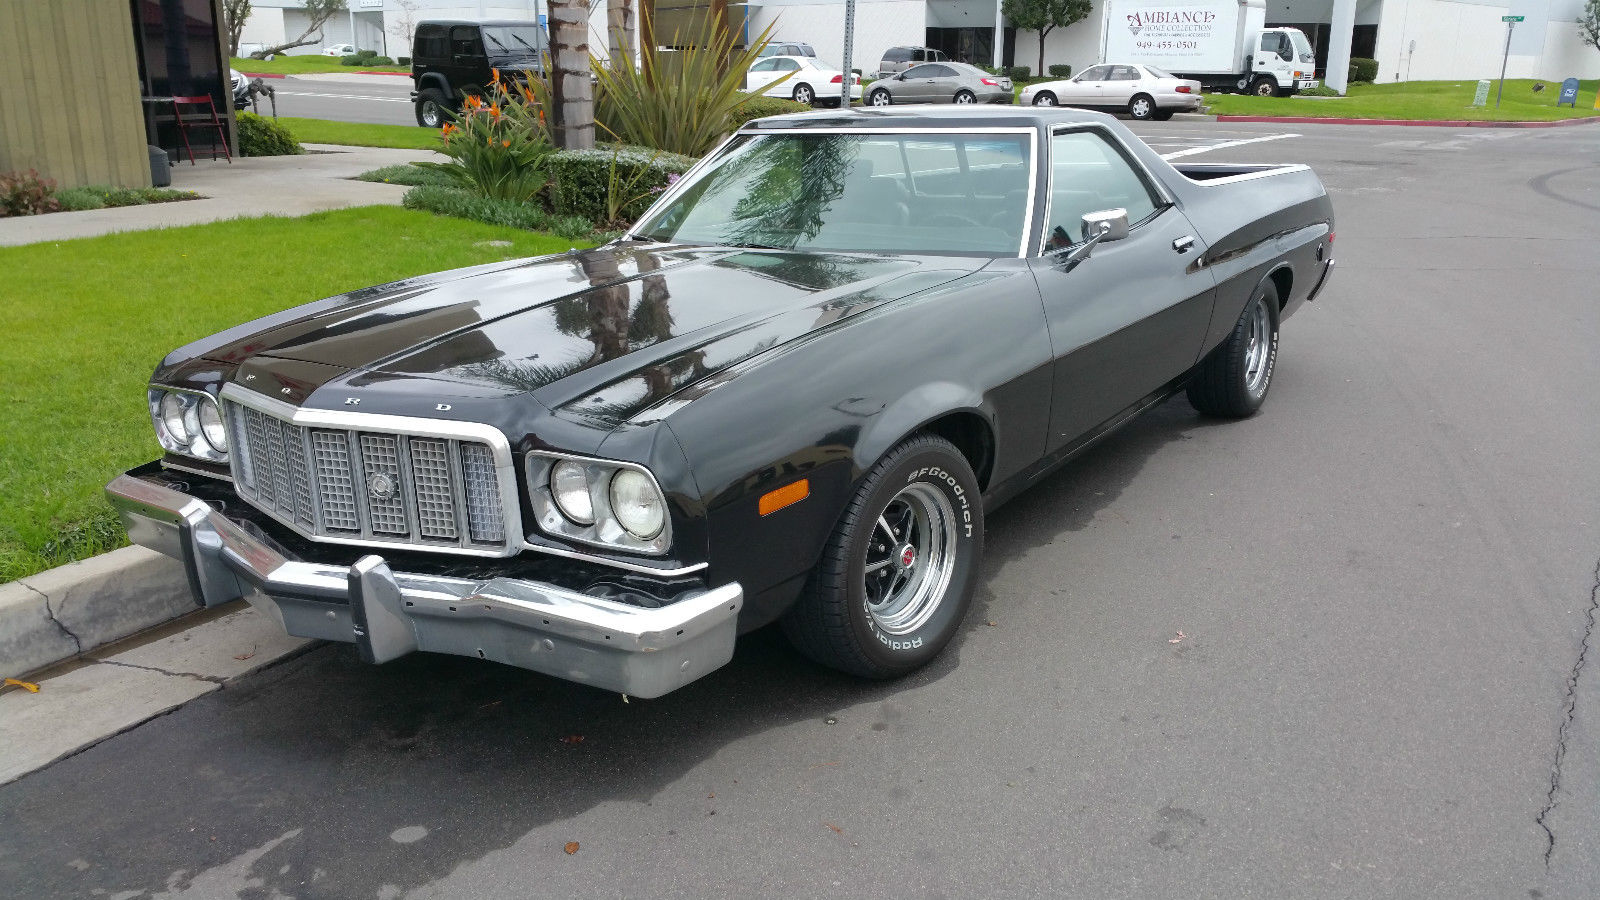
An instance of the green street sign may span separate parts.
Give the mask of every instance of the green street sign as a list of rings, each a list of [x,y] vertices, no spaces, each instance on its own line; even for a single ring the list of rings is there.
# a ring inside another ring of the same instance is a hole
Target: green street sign
[[[1512,16],[1509,15],[1500,17],[1502,22],[1521,22],[1525,20],[1525,16]]]

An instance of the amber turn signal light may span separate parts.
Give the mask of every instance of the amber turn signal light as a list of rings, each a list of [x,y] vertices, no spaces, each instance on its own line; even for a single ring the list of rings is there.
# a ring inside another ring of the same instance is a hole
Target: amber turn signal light
[[[809,479],[802,479],[798,481],[762,495],[759,500],[759,515],[765,516],[777,511],[802,500],[809,496]]]

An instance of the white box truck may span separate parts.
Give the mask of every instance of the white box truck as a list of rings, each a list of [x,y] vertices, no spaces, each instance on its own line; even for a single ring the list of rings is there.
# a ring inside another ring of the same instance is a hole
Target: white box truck
[[[1244,91],[1264,96],[1285,95],[1316,86],[1314,52],[1306,36],[1296,28],[1264,28],[1266,0],[1107,0],[1104,14],[1101,61],[1109,63],[1133,63],[1159,67],[1179,77],[1200,81],[1207,90]]]

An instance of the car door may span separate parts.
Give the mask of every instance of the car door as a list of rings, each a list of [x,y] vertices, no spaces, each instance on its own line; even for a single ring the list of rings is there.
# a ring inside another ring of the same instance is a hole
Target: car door
[[[1127,238],[1096,245],[1088,257],[1069,267],[1063,254],[1047,253],[1030,261],[1040,288],[1056,359],[1049,450],[1058,450],[1089,437],[1186,373],[1200,357],[1217,289],[1210,269],[1192,265],[1204,253],[1188,220],[1108,130],[1093,126],[1058,129],[1051,138],[1046,220],[1046,251],[1082,244],[1082,215],[1114,207],[1127,210],[1130,228]]]
[[[897,102],[925,102],[932,98],[937,70],[943,68],[932,64],[920,64],[907,68],[893,93]]]
[[[1135,67],[1127,65],[1113,65],[1107,79],[1103,84],[1102,105],[1109,107],[1125,107],[1130,102],[1138,84],[1139,74]]]
[[[773,57],[767,57],[752,64],[747,71],[745,88],[747,92],[759,93],[764,92],[772,81],[779,77],[779,73],[776,71],[779,60]]]
[[[1103,81],[1110,71],[1111,67],[1107,65],[1098,65],[1089,68],[1062,86],[1057,99],[1060,104],[1084,107],[1092,107],[1099,106]]]
[[[793,59],[779,57],[773,59],[774,66],[765,93],[769,96],[785,98],[791,97],[798,79],[790,74],[799,71],[800,65]]]

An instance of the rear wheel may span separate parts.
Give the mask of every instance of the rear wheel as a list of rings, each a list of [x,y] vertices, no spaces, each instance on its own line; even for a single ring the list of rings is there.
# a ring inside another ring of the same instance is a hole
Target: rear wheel
[[[891,95],[887,90],[879,89],[871,92],[869,96],[869,105],[882,107],[891,105],[893,101]]]
[[[1254,82],[1251,88],[1251,93],[1257,96],[1266,97],[1276,96],[1278,92],[1276,80],[1269,76],[1263,76]]]
[[[1261,285],[1246,305],[1229,338],[1198,367],[1187,387],[1187,397],[1191,405],[1202,414],[1240,419],[1254,414],[1262,405],[1269,388],[1277,354],[1279,330],[1279,298],[1275,285],[1269,280]]]
[[[800,652],[824,665],[867,678],[889,678],[906,674],[932,660],[954,636],[968,608],[982,551],[983,525],[978,484],[965,458],[947,440],[918,434],[893,449],[866,475],[838,522],[803,596],[781,621],[785,633]]]
[[[1051,91],[1042,91],[1033,98],[1032,105],[1041,106],[1057,106],[1057,97]]]
[[[1131,117],[1137,120],[1150,120],[1155,116],[1156,108],[1153,100],[1150,96],[1143,94],[1133,96],[1129,103],[1128,110]]]
[[[420,91],[416,103],[416,118],[419,126],[440,129],[451,117],[443,93],[435,88],[427,88]]]
[[[795,87],[792,95],[792,99],[798,102],[810,105],[815,101],[815,95],[813,89],[807,84],[801,84]]]
[[[1151,116],[1156,121],[1169,121],[1173,116],[1175,111],[1169,110],[1158,110]]]
[[[976,97],[972,92],[965,90],[961,90],[954,95],[953,102],[957,104],[971,104],[976,103]]]

